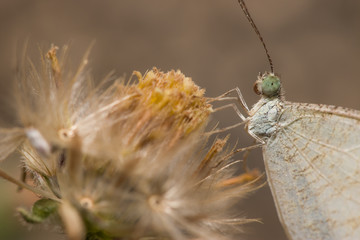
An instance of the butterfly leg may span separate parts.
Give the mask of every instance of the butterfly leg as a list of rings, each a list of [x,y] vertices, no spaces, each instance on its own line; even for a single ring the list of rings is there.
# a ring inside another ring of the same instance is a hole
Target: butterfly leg
[[[249,113],[249,109],[247,105],[239,88],[237,86],[236,88],[232,89],[217,97],[212,99],[212,101],[219,101],[228,100],[237,99],[240,104],[244,110],[245,110],[247,114]],[[229,97],[225,97],[227,96],[235,91],[237,93],[237,97],[235,98]]]
[[[229,130],[245,124],[249,121],[248,120],[239,110],[237,106],[233,103],[229,104],[228,104],[215,109],[214,108],[214,112],[222,110],[228,108],[233,108],[234,110],[237,114],[242,120],[241,122],[228,127],[211,131],[206,133],[206,135],[210,136],[210,135],[222,132],[227,131]]]
[[[231,107],[229,108],[233,108],[237,115],[241,118],[243,122],[247,122],[247,121],[246,117],[242,114],[238,108],[234,103],[230,103],[230,104],[225,105],[218,108],[216,108],[215,107],[214,112],[218,112],[217,111],[225,109]]]
[[[215,130],[208,132],[204,133],[208,136],[210,136],[210,135],[219,133],[227,131],[237,127],[245,124],[246,122],[244,121],[239,123],[238,123],[225,128]]]
[[[255,139],[256,141],[261,143],[261,145],[265,144],[265,141],[264,140],[260,138],[252,132],[250,131],[248,131],[249,135]]]
[[[219,96],[215,98],[210,99],[209,102],[215,101],[234,100],[238,100],[238,101],[247,114],[249,113],[249,109],[245,101],[239,88],[237,87],[235,88],[230,90]],[[248,119],[242,114],[236,104],[232,103],[225,105],[218,108],[214,109],[214,112],[224,109],[229,108],[233,108],[236,113],[242,120],[242,122],[233,125],[229,127],[217,130],[212,131],[207,133],[207,135],[211,135],[212,134],[226,131],[239,126],[247,123]],[[225,97],[234,92],[238,93],[237,94],[237,97]]]

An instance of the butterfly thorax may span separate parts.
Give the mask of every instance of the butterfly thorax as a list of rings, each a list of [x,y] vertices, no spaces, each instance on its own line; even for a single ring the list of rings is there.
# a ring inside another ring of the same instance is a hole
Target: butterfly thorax
[[[283,101],[279,98],[265,98],[263,97],[256,103],[250,111],[249,121],[247,125],[247,130],[253,134],[264,140],[268,138],[274,134],[277,130],[277,123],[280,116],[283,110]]]
[[[283,98],[281,92],[281,87],[280,78],[273,73],[265,72],[263,75],[259,76],[256,82],[255,81],[254,89],[256,93],[262,96],[260,100],[253,106],[249,113],[249,121],[247,125],[247,130],[251,135],[255,135],[261,139],[265,140],[274,134],[277,130],[277,123],[280,116],[283,111]]]

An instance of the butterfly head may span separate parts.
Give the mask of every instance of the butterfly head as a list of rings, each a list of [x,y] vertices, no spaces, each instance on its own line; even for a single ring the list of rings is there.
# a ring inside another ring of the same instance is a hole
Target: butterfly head
[[[281,84],[280,77],[275,74],[271,72],[266,72],[263,74],[258,76],[258,78],[254,85],[254,90],[256,94],[261,95],[265,97],[275,97],[280,96],[281,90]]]

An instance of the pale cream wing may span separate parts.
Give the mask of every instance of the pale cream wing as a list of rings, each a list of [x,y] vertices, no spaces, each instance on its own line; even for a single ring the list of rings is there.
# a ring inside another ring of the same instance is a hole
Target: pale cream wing
[[[263,153],[268,179],[276,205],[279,217],[290,238],[295,239],[360,239],[360,116],[359,112],[328,106],[286,103],[285,110],[278,123],[280,128],[268,141],[263,149]]]

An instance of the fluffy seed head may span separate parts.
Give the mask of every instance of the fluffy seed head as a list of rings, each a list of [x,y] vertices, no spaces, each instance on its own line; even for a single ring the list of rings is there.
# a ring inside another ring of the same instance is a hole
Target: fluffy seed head
[[[248,222],[233,207],[239,199],[253,189],[253,184],[240,181],[237,175],[236,163],[226,146],[227,139],[216,139],[207,151],[204,147],[208,140],[205,136],[204,130],[212,109],[204,96],[204,90],[198,87],[190,78],[186,77],[179,71],[162,72],[155,68],[143,75],[136,71],[133,75],[137,77],[136,83],[126,83],[122,80],[111,80],[107,78],[95,87],[86,73],[87,53],[75,74],[66,73],[64,62],[56,55],[57,47],[52,47],[42,60],[43,64],[41,70],[37,70],[32,63],[30,72],[21,78],[18,87],[19,118],[23,127],[8,130],[0,128],[0,135],[5,137],[0,142],[0,153],[8,154],[18,147],[22,154],[25,167],[35,180],[35,186],[26,186],[43,197],[59,203],[58,212],[62,219],[62,224],[71,239],[177,239],[237,239],[238,225]],[[22,210],[22,215],[34,219],[41,219],[43,208],[38,204],[40,210],[35,213],[27,213]]]

